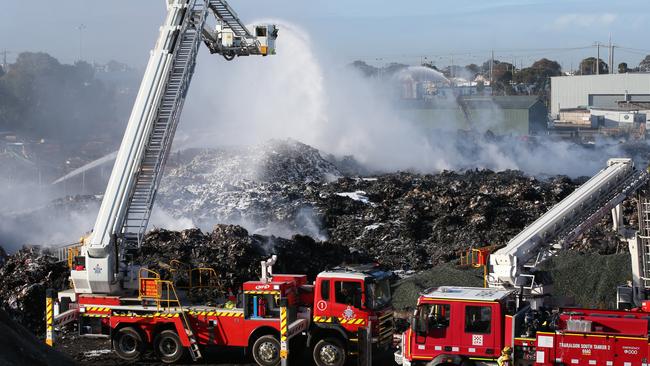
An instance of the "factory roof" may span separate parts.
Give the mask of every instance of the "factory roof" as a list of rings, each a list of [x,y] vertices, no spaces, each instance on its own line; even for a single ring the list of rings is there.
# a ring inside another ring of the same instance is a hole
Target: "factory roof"
[[[467,97],[463,99],[469,106],[473,108],[479,107],[484,104],[489,104],[493,103],[502,109],[529,109],[536,104],[540,99],[536,96],[490,96],[486,97]]]

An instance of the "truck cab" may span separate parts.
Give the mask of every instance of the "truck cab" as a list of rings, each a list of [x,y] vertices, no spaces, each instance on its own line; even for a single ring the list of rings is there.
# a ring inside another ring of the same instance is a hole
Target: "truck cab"
[[[338,268],[328,271],[322,272],[318,275],[314,284],[313,305],[313,330],[308,341],[309,345],[313,348],[315,362],[319,365],[336,365],[343,364],[348,354],[358,353],[358,344],[362,341],[359,336],[361,329],[369,329],[369,335],[373,350],[386,350],[392,345],[392,337],[394,330],[392,300],[390,285],[391,273],[371,267],[355,267],[353,268]],[[334,362],[322,362],[327,359],[338,360]]]
[[[509,337],[513,326],[512,317],[515,313],[517,304],[514,290],[442,286],[425,291],[418,299],[417,307],[410,321],[412,326],[402,335],[402,349],[395,354],[396,361],[402,365],[429,364],[433,365],[444,364],[461,364],[465,361],[496,361],[505,345],[505,339]]]

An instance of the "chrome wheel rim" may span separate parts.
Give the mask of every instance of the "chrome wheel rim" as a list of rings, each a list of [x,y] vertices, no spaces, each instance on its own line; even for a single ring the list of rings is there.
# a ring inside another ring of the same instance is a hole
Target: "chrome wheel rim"
[[[321,361],[327,365],[336,365],[339,360],[340,360],[341,356],[339,348],[331,344],[327,344],[322,347],[319,354]]]
[[[279,353],[276,344],[272,342],[268,341],[262,343],[259,347],[257,352],[260,359],[266,362],[271,362],[277,359]]]

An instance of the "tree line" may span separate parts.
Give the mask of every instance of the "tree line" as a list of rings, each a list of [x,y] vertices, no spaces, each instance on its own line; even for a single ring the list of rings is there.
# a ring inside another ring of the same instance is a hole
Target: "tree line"
[[[115,126],[124,124],[117,116],[117,90],[97,79],[93,65],[83,61],[72,64],[63,64],[53,57],[45,53],[24,52],[20,54],[7,70],[0,69],[0,131],[12,132],[29,138],[48,139],[64,142],[82,141],[88,139],[114,137],[122,131]]]
[[[447,78],[460,77],[471,81],[476,80],[478,76],[482,76],[482,80],[491,81],[493,93],[507,95],[528,94],[539,95],[543,97],[548,97],[550,92],[550,77],[564,75],[561,65],[556,61],[545,58],[541,58],[528,67],[518,68],[511,63],[498,60],[488,60],[481,65],[471,64],[464,66],[457,65],[438,68],[432,63],[422,63],[422,65],[436,70],[444,74]],[[355,61],[351,65],[360,71],[364,76],[371,77],[379,75],[390,75],[408,66],[406,64],[393,63],[381,68],[377,68],[362,61]],[[606,74],[610,72],[607,64],[601,59],[597,62],[595,57],[587,57],[580,62],[579,67],[573,74],[580,75]],[[650,72],[650,54],[641,61],[638,67],[630,68],[627,63],[620,63],[617,70],[619,73],[638,72]]]

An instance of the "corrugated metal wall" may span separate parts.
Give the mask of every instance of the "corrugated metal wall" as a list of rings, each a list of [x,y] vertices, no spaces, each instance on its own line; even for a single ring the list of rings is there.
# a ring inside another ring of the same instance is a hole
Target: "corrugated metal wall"
[[[625,74],[616,74],[594,75],[551,77],[551,114],[557,114],[559,109],[572,108],[583,106],[588,106],[590,102],[590,95],[599,96],[604,96],[601,100],[605,103],[611,104],[613,100],[622,100],[625,93],[639,95],[644,98],[650,95],[650,74],[630,73]],[[616,99],[619,95],[621,99]],[[596,97],[594,101],[600,97]]]

